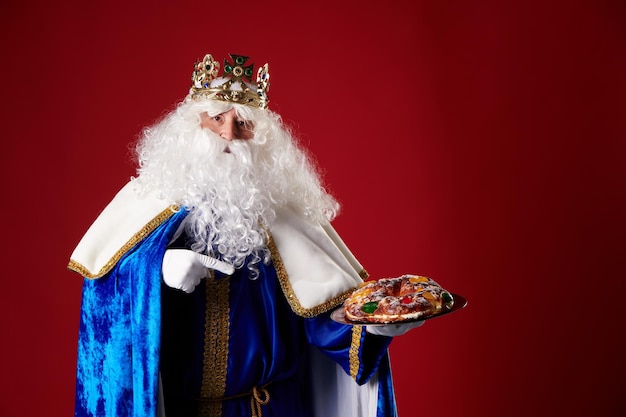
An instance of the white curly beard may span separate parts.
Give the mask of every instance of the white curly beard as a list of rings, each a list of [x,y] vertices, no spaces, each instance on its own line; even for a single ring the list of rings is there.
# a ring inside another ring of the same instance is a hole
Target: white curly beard
[[[241,269],[247,259],[251,272],[256,273],[255,265],[269,260],[264,227],[270,227],[276,218],[274,208],[288,204],[294,206],[307,216],[331,218],[337,212],[338,204],[322,189],[318,176],[302,152],[293,145],[291,137],[283,130],[272,127],[260,138],[256,131],[254,139],[226,141],[207,129],[201,129],[196,119],[184,120],[173,114],[146,132],[138,147],[140,166],[136,181],[142,190],[157,189],[161,198],[183,206],[190,211],[186,221],[186,231],[193,241],[191,248],[196,251],[210,254]],[[280,140],[273,140],[277,136],[283,136]]]

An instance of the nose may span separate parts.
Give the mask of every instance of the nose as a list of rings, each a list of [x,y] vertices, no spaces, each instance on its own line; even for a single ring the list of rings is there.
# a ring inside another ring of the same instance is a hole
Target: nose
[[[229,121],[221,125],[219,135],[224,139],[228,141],[231,141],[236,138],[235,136],[235,132],[236,130],[234,122],[230,121]]]

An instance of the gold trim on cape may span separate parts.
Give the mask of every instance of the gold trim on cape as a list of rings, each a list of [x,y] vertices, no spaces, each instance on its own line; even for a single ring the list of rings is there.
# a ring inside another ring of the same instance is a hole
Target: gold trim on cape
[[[288,275],[276,245],[270,233],[268,231],[268,241],[267,245],[270,251],[272,260],[283,292],[293,312],[302,317],[306,318],[310,318],[326,312],[341,304],[355,289],[347,290],[328,300],[323,303],[311,308],[305,308],[301,305],[294,292],[289,281]]]
[[[170,206],[156,216],[145,225],[127,241],[97,273],[93,273],[81,264],[73,260],[70,261],[67,267],[70,270],[76,272],[85,277],[91,279],[95,279],[103,276],[108,273],[127,252],[134,247],[169,218],[175,214],[180,209],[175,206]]]

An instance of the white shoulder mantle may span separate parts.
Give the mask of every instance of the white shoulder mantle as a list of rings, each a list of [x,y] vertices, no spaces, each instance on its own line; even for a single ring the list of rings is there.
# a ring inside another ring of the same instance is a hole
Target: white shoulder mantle
[[[100,214],[87,231],[71,255],[68,268],[88,278],[98,278],[108,273],[124,254],[133,247],[174,213],[173,208],[163,200],[157,199],[154,193],[139,197],[133,188],[132,180],[124,186]]]
[[[294,312],[302,317],[313,317],[336,306],[367,277],[367,273],[355,258],[329,223],[314,222],[288,208],[276,209],[277,219],[270,229],[269,247],[282,289]],[[140,196],[134,191],[132,182],[128,182],[102,212],[84,235],[71,256],[68,268],[88,278],[99,278],[109,272],[124,254],[175,213],[175,208],[163,200],[156,198],[155,194]]]
[[[367,273],[349,250],[333,228],[329,223],[322,224],[311,221],[287,208],[277,209],[277,220],[271,229],[270,248],[275,266],[284,292],[294,312],[305,317],[311,317],[331,309],[340,303],[367,277]]]

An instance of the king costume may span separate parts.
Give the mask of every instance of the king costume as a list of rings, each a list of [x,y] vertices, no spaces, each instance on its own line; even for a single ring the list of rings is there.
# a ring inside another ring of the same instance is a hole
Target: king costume
[[[328,222],[313,221],[290,206],[275,207],[276,219],[266,230],[271,261],[258,264],[259,276],[251,277],[247,264],[228,275],[212,269],[191,294],[170,287],[163,282],[162,263],[167,249],[190,249],[190,241],[183,227],[190,210],[176,206],[159,196],[158,190],[140,194],[132,181],[122,188],[87,231],[71,256],[69,269],[84,275],[77,366],[75,416],[144,417],[222,416],[285,417],[389,417],[397,415],[388,356],[389,337],[369,334],[364,326],[353,326],[334,322],[329,315],[368,275]],[[252,70],[244,65],[247,57],[233,56],[234,62],[225,64],[232,80],[215,89],[208,83],[216,76],[219,66],[208,54],[195,70],[193,91],[209,99],[236,101],[259,108],[266,107],[268,81],[267,64],[259,70],[257,91],[232,87],[232,82]]]
[[[395,416],[396,412],[387,351],[391,338],[369,335],[363,326],[350,326],[334,322],[329,315],[361,281],[363,270],[329,224],[315,224],[287,209],[280,210],[279,220],[270,232],[271,264],[262,266],[259,279],[250,280],[244,267],[228,277],[217,272],[206,278],[191,295],[169,288],[162,282],[161,264],[166,248],[182,244],[184,238],[175,236],[187,214],[184,208],[169,207],[154,196],[138,197],[131,182],[122,189],[89,229],[72,255],[69,268],[85,276],[81,313],[76,392],[76,416],[156,416],[171,404],[173,412],[168,417],[183,415],[218,416]]]

